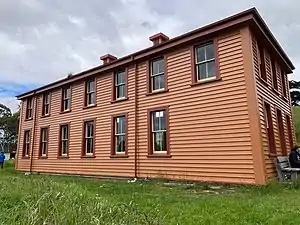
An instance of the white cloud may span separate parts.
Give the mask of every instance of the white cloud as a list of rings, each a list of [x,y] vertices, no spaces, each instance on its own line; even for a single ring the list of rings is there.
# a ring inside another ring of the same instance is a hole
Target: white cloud
[[[215,21],[250,7],[256,6],[275,36],[297,67],[300,66],[300,56],[298,45],[300,37],[300,16],[298,12],[300,2],[296,0],[290,0],[288,4],[280,0],[269,0],[263,1],[255,0],[251,2],[234,0],[229,3],[222,0],[201,1],[195,0],[186,0],[183,5],[182,0],[116,0],[106,1],[104,5],[100,0],[81,1],[65,0],[40,1],[36,0],[17,0],[13,1],[0,1],[0,66],[1,70],[0,77],[0,82],[10,82],[31,87],[48,83],[64,77],[70,72],[76,73],[100,64],[99,56],[109,53],[120,57],[151,45],[148,37],[156,33],[162,32],[169,36],[173,37]],[[300,74],[295,71],[291,78],[300,80]],[[4,98],[12,98],[12,95]]]

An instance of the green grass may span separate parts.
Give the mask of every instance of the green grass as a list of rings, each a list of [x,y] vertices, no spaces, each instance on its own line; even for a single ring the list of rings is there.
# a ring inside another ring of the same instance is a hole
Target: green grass
[[[196,224],[228,224],[232,225],[237,224],[300,224],[300,197],[298,185],[280,184],[271,184],[265,187],[236,187],[223,186],[219,191],[204,191],[212,186],[208,184],[197,184],[193,186],[184,185],[166,186],[163,181],[147,181],[131,183],[124,181],[101,180],[76,177],[41,175],[26,175],[20,172],[15,172],[10,163],[0,172],[0,225],[12,225],[16,224],[31,225],[53,224],[57,225],[80,224],[84,225],[95,224],[103,224],[107,225],[114,224],[140,225],[147,224],[185,224],[189,225]]]
[[[299,146],[300,144],[300,107],[293,107],[293,116],[295,129],[296,133],[296,136],[297,140]]]

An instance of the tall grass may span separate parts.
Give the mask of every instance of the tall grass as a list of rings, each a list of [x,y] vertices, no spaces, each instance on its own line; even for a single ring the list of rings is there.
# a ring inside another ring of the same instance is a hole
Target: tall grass
[[[0,225],[7,225],[82,225],[98,224],[113,225],[122,224],[127,225],[186,224],[190,225],[197,224],[231,225],[238,224],[300,224],[299,209],[300,196],[298,189],[290,185],[272,183],[263,187],[255,187],[222,186],[219,191],[206,192],[211,186],[210,184],[182,185],[167,186],[161,181],[153,181],[129,183],[125,181],[114,181],[46,175],[27,175],[23,173],[14,171],[7,163],[5,169],[0,171]]]

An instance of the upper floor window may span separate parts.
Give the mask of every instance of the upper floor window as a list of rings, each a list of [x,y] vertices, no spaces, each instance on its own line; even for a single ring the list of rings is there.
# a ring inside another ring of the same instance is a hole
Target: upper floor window
[[[153,92],[160,91],[165,89],[165,63],[164,57],[160,57],[162,58],[153,59],[155,60],[150,61],[150,88],[151,92]]]
[[[94,120],[90,120],[92,121],[86,121],[84,124],[84,133],[83,144],[83,148],[82,155],[84,156],[93,155],[94,153]]]
[[[86,92],[85,95],[85,104],[86,106],[95,105],[95,79],[90,80],[86,81],[85,92]]]
[[[40,156],[47,156],[48,144],[48,128],[41,128],[40,149]]]
[[[71,99],[71,91],[70,86],[63,88],[62,91],[62,101],[61,106],[62,104],[62,110],[60,111],[69,111],[70,109],[71,101],[70,103]]]
[[[211,42],[206,44],[198,46],[195,49],[195,55],[196,71],[197,81],[201,81],[216,78],[216,72],[215,47],[213,42]]]
[[[23,157],[27,157],[29,156],[30,148],[30,130],[26,130],[24,133],[24,137],[23,150]]]
[[[125,153],[126,151],[126,116],[124,115],[122,116],[114,117],[113,120],[113,130],[114,140],[112,140],[114,145],[113,148],[113,154]]]
[[[124,71],[119,71],[114,74],[114,88],[115,86],[114,100],[117,100],[126,98],[126,70],[122,70]]]
[[[26,105],[26,119],[28,119],[32,118],[32,107],[33,109],[32,105],[33,99],[31,98],[27,98]]]
[[[68,155],[69,143],[69,125],[67,124],[65,124],[60,126],[60,141],[59,152],[59,156],[66,156]]]
[[[260,75],[263,80],[267,82],[267,77],[265,65],[265,55],[264,50],[259,44],[258,47],[258,59],[259,65]]]
[[[42,114],[43,116],[48,115],[49,115],[50,111],[50,93],[45,93],[43,96],[43,103]]]
[[[281,77],[282,89],[282,93],[284,97],[287,97],[286,81],[286,75],[283,69],[281,69]]]
[[[149,146],[148,144],[148,153],[149,155],[158,153],[159,154],[168,154],[168,143],[169,139],[168,130],[168,109],[166,108],[161,108],[163,109],[152,110],[148,111],[148,121],[150,122],[149,126],[148,139]]]
[[[272,76],[273,86],[275,90],[278,90],[278,82],[277,77],[276,62],[273,60],[271,60],[272,72]]]

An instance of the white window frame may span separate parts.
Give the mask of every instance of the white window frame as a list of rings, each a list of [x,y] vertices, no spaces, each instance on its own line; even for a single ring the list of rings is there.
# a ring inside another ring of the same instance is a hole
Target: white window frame
[[[42,128],[41,131],[42,132],[41,137],[41,156],[45,156],[47,155],[48,147],[48,137],[49,133],[48,128]],[[44,133],[46,133],[46,139],[44,139],[45,137]]]
[[[61,128],[61,153],[62,156],[66,156],[68,155],[69,147],[69,125],[65,124],[66,125],[62,125]],[[64,148],[62,147],[64,146],[63,143],[66,142],[67,144],[67,146],[66,153],[63,152]],[[67,128],[67,138],[64,138],[64,128]]]
[[[94,134],[95,130],[94,128],[95,124],[95,121],[86,121],[85,124],[85,147],[84,151],[85,155],[89,156],[94,154],[95,149],[94,148],[94,142],[95,140],[94,141],[95,132]],[[89,140],[92,139],[92,152],[87,153],[88,140]],[[87,136],[88,134],[88,126],[89,128],[88,124],[92,124],[93,125],[92,128],[93,136]]]
[[[164,57],[161,57],[154,59],[150,61],[150,86],[151,92],[157,92],[161,91],[165,89],[165,84],[166,86],[165,82],[164,82],[164,86],[163,88],[155,89],[154,91],[154,86],[153,84],[154,78],[159,76],[163,76],[164,81],[165,81],[165,65],[164,67],[164,71],[162,72],[158,72],[160,73],[153,74],[153,62],[159,61],[163,61],[164,65],[166,63]]]
[[[62,102],[63,106],[63,111],[70,111],[71,100],[70,97],[71,93],[70,92],[71,92],[71,88],[69,87],[65,87],[67,88],[63,88],[63,104]],[[66,109],[65,106],[65,102],[68,101],[68,105],[70,107]],[[66,90],[70,90],[69,91],[69,96],[67,95],[68,91]]]
[[[33,107],[32,106],[33,98],[29,98],[28,100],[27,98],[26,107],[26,119],[31,119],[33,115],[32,116],[32,111]],[[30,117],[29,115],[30,113]]]
[[[95,105],[95,100],[96,95],[95,92],[96,86],[95,79],[91,80],[88,80],[86,83],[86,105],[89,106]],[[89,90],[90,85],[88,84],[93,83],[93,91]],[[92,95],[94,96],[93,100],[94,100],[92,103],[89,103]]]
[[[126,97],[126,91],[127,87],[125,86],[127,86],[126,82],[126,70],[121,70],[123,71],[119,71],[114,74],[115,78],[114,76],[115,85],[114,83],[115,89],[115,99],[118,100],[125,99]],[[124,96],[122,97],[117,98],[119,97],[117,97],[118,93],[118,89],[120,86],[124,86],[125,87]],[[123,82],[119,83],[118,82],[118,76],[120,73],[124,73],[125,79],[125,81],[122,83]]]
[[[217,73],[216,68],[216,61],[215,50],[214,53],[214,58],[204,60],[199,62],[197,61],[198,57],[197,53],[197,49],[202,48],[204,48],[205,53],[205,57],[206,59],[206,48],[207,46],[212,45],[214,50],[215,48],[214,43],[212,42],[208,42],[210,43],[203,44],[195,47],[194,52],[195,50],[195,58],[196,74],[196,78],[197,82],[202,83],[200,82],[211,80],[215,80],[217,76],[216,73]],[[208,75],[207,66],[207,64],[210,62],[214,62],[215,64],[215,75],[212,77],[207,77],[203,79],[199,79],[199,65],[205,64],[206,72],[206,76]]]
[[[151,122],[152,122],[151,124],[152,128],[151,126],[152,143],[152,151],[153,153],[162,154],[166,154],[167,152],[167,131],[166,129],[164,130],[154,130],[154,116],[156,113],[160,113],[163,112],[165,116],[165,123],[169,122],[167,121],[166,120],[166,110],[156,110],[158,111],[153,111],[151,114]],[[165,133],[166,141],[165,139],[166,149],[163,151],[156,151],[155,148],[155,134],[158,133]],[[167,124],[165,124],[165,126],[167,129]]]
[[[29,156],[30,148],[30,132],[31,134],[30,130],[26,130],[25,133],[24,137],[25,139],[25,145],[24,156],[27,157]],[[28,137],[27,135],[28,133]]]
[[[43,95],[43,115],[45,116],[50,114],[50,93],[47,93]],[[46,112],[46,109],[48,109],[48,112]]]
[[[126,152],[126,128],[127,124],[126,117],[125,115],[123,116],[119,116],[114,118],[114,130],[115,128],[114,137],[114,142],[115,140],[114,148],[115,148],[114,150],[115,154],[125,154]],[[118,150],[117,152],[117,138],[121,136],[124,136],[125,146],[125,147],[124,151],[119,152]],[[124,118],[125,126],[125,128],[124,133],[117,133],[117,122],[118,124],[117,120],[121,118]]]

